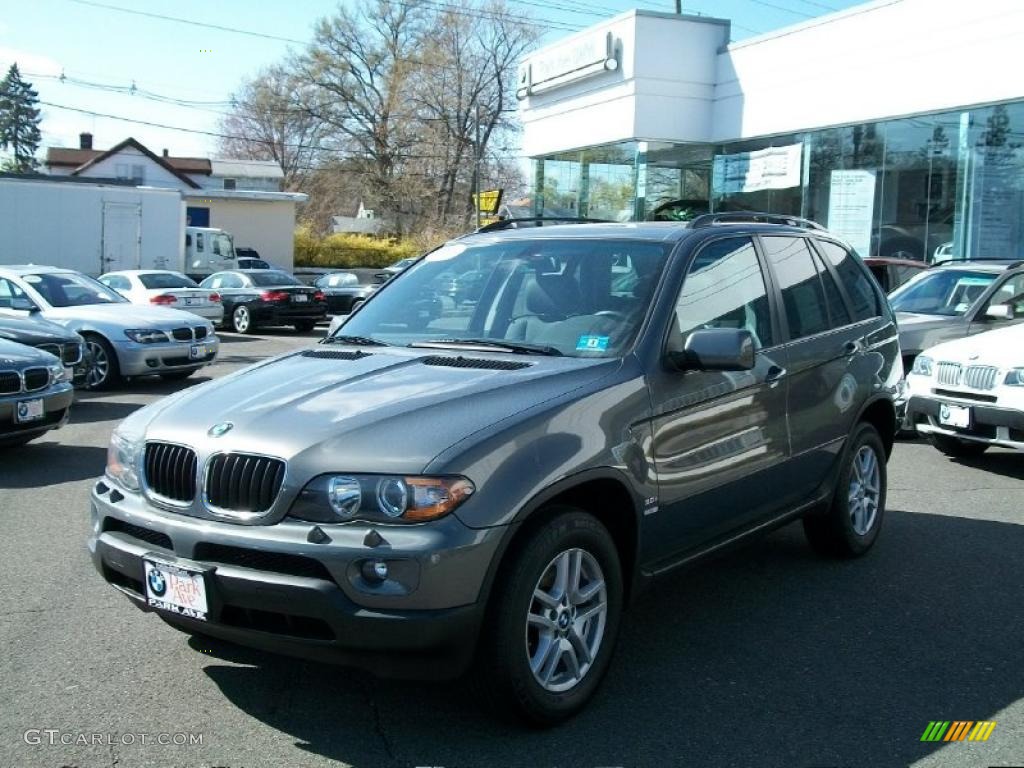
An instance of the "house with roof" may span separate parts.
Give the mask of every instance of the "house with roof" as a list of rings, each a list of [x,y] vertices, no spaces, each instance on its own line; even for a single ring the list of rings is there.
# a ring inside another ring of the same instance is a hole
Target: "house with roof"
[[[82,133],[77,148],[49,147],[44,165],[50,175],[107,181],[113,180],[134,185],[177,189],[181,193],[188,225],[225,229],[233,235],[236,247],[254,248],[265,259],[289,269],[293,266],[293,239],[296,205],[307,200],[307,195],[281,191],[283,173],[277,163],[266,161],[171,156],[166,148],[159,155],[133,138],[128,138],[106,150],[95,149],[91,133]]]

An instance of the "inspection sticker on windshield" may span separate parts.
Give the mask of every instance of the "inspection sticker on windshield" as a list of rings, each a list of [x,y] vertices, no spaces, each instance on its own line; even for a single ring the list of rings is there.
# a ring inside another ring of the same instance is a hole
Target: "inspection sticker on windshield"
[[[605,351],[609,348],[610,337],[606,336],[584,335],[580,335],[576,347],[576,351]]]

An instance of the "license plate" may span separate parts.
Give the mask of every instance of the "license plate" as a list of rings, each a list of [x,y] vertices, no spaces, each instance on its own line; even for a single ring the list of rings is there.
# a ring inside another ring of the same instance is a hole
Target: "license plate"
[[[190,349],[190,359],[194,360],[203,358],[207,356],[207,349],[205,345],[192,345]]]
[[[940,424],[957,428],[969,428],[971,424],[971,409],[968,407],[945,404],[941,404],[939,411],[939,420]]]
[[[309,298],[306,294],[296,294],[292,296],[293,301],[297,303],[301,303],[308,302]]]
[[[178,615],[206,621],[208,612],[206,586],[203,572],[155,561],[144,559],[146,594],[147,604],[151,607]]]
[[[44,417],[44,403],[42,398],[19,401],[15,408],[15,423],[22,423],[35,421]]]
[[[191,298],[187,298],[186,296],[185,301],[186,306],[190,306],[198,302],[196,301],[198,300]]]

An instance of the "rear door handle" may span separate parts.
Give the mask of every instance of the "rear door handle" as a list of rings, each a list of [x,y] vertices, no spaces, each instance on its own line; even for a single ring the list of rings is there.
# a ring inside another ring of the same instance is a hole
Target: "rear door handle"
[[[765,382],[773,386],[779,383],[785,376],[787,372],[785,368],[777,365],[772,365],[767,372],[765,376]]]

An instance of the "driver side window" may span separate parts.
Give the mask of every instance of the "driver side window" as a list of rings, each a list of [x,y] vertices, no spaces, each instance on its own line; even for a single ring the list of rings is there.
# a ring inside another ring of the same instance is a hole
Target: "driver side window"
[[[13,307],[16,300],[27,300],[27,296],[18,286],[6,279],[0,278],[0,308],[9,309]]]
[[[701,249],[691,264],[675,308],[675,318],[679,335],[673,341],[681,346],[692,331],[708,328],[737,328],[750,330],[758,349],[774,345],[770,310],[763,274],[751,238],[743,237],[716,241]]]

